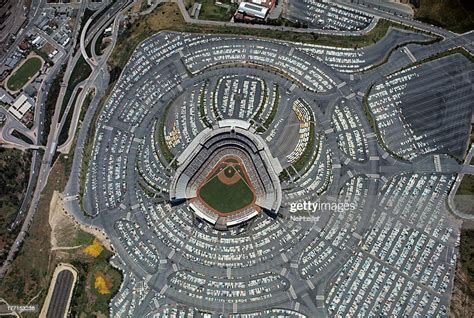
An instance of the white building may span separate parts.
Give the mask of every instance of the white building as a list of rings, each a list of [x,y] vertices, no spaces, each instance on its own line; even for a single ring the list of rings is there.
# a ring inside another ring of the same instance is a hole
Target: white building
[[[21,93],[12,105],[8,110],[18,119],[21,120],[25,113],[29,111],[34,105],[33,101],[24,93]]]

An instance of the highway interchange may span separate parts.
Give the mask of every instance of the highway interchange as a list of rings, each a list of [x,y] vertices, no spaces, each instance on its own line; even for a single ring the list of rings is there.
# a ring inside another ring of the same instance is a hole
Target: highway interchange
[[[80,36],[80,50],[67,52],[61,59],[68,64],[62,83],[67,83],[75,64],[82,54],[92,68],[91,76],[80,84],[82,91],[75,106],[70,97],[68,109],[75,113],[70,132],[75,131],[82,102],[91,88],[97,91],[77,137],[71,176],[65,192],[65,205],[77,220],[106,232],[117,253],[112,262],[125,272],[124,282],[111,304],[111,314],[144,316],[197,311],[221,313],[257,312],[290,316],[392,314],[447,315],[454,272],[459,226],[443,205],[458,173],[474,173],[474,168],[446,155],[453,147],[438,135],[456,134],[457,155],[465,154],[468,131],[464,126],[456,130],[437,119],[435,127],[421,127],[414,117],[407,123],[395,106],[414,102],[410,96],[421,93],[417,88],[431,83],[440,99],[432,102],[455,97],[457,112],[472,113],[472,64],[459,54],[411,68],[412,63],[459,46],[474,53],[473,33],[460,35],[412,20],[367,8],[362,10],[376,19],[386,18],[441,36],[442,41],[429,45],[410,44],[392,51],[398,44],[429,41],[429,36],[406,31],[392,30],[377,44],[356,51],[239,37],[203,36],[163,32],[142,42],[131,58],[102,111],[97,128],[92,160],[89,164],[85,195],[79,199],[82,152],[95,110],[110,81],[106,62],[117,38],[120,19],[129,3],[117,1],[92,27],[88,23]],[[262,214],[247,226],[226,232],[216,232],[204,222],[194,219],[186,206],[171,207],[167,202],[169,179],[173,174],[172,163],[166,163],[155,133],[164,117],[169,132],[175,122],[182,135],[172,151],[176,157],[207,123],[215,123],[219,117],[249,120],[267,142],[290,176],[282,179],[285,201],[275,221]],[[0,273],[4,273],[29,229],[42,189],[46,185],[55,151],[68,152],[72,144],[72,136],[58,149],[57,141],[67,115],[58,118],[67,85],[62,85],[42,159],[35,151],[35,174],[28,188],[30,204],[21,231]],[[313,124],[314,143],[309,160],[300,167],[293,166],[298,137],[302,138],[294,105],[300,103],[311,115],[302,123]],[[322,211],[315,216],[307,212],[293,214],[288,210],[291,204],[320,198],[358,203],[356,210],[337,213]],[[113,42],[100,57],[92,49],[91,56],[83,49],[95,41],[109,23],[113,24]],[[369,108],[379,124],[392,116],[378,132],[373,130],[362,107],[367,92]],[[389,95],[394,107],[378,109],[378,99]],[[456,95],[439,88],[455,81],[464,84],[452,89]],[[192,20],[178,1],[187,22],[205,24],[211,22]],[[232,102],[245,86],[248,93],[237,103]],[[457,119],[455,111],[447,112],[445,121]],[[348,31],[324,30],[324,34],[343,34]],[[271,121],[266,123],[274,106],[278,110]],[[40,111],[34,118],[42,132]],[[401,133],[390,142],[393,131]],[[79,200],[86,212],[94,217],[85,217]],[[437,71],[447,75],[443,79],[436,75]],[[347,7],[362,8],[344,1]],[[86,9],[83,1],[78,16]],[[44,88],[54,76],[53,70]],[[239,111],[244,103],[248,109]],[[386,62],[383,57],[392,52]]]

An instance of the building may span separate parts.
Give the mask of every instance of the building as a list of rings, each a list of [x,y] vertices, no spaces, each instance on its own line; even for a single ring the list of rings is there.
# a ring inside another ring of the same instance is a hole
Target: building
[[[0,88],[0,101],[6,104],[11,105],[14,101],[13,97],[6,91],[2,88]]]
[[[23,117],[34,105],[33,101],[24,93],[23,93],[18,96],[18,97],[14,102],[10,108],[8,110],[20,121]]]
[[[276,4],[276,0],[251,0],[251,3],[268,8],[271,11],[275,5]]]
[[[261,5],[256,4],[247,2],[241,2],[237,11],[233,19],[237,22],[242,22],[260,20],[265,20],[269,12],[268,8]]]

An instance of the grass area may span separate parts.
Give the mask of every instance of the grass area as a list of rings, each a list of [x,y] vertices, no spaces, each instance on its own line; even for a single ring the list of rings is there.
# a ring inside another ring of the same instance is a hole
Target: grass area
[[[58,138],[58,145],[62,145],[65,141],[67,141],[69,134],[69,130],[72,119],[74,112],[74,105],[76,104],[77,100],[77,99],[80,95],[82,91],[82,88],[79,88],[72,102],[71,107],[66,117],[66,119],[62,128],[60,134]]]
[[[234,184],[228,185],[221,182],[217,176],[213,176],[207,183],[200,188],[199,195],[209,206],[218,211],[224,213],[229,213],[242,208],[252,203],[254,196],[253,192],[242,178]],[[232,168],[225,168],[233,170],[225,175],[231,178],[234,173],[239,173]]]
[[[198,19],[202,20],[225,21],[230,21],[234,13],[236,8],[232,6],[228,9],[216,5],[214,0],[198,0],[202,5],[199,15]]]
[[[302,171],[303,168],[310,162],[314,152],[315,148],[315,140],[316,142],[315,133],[315,126],[313,122],[310,123],[310,128],[309,139],[304,151],[300,157],[298,159],[293,165],[293,166],[297,172]]]
[[[18,254],[6,274],[0,286],[0,295],[9,303],[27,304],[34,296],[39,295],[33,302],[41,305],[45,298],[54,267],[49,259],[51,250],[50,238],[51,230],[48,220],[50,204],[54,190],[60,190],[66,182],[66,178],[61,164],[57,162],[54,166],[49,176],[49,182],[43,191],[31,226],[28,234]]]
[[[94,241],[94,236],[77,228],[71,220],[55,233],[61,233],[61,246],[73,246],[82,245],[84,248],[58,251],[51,251],[51,228],[49,224],[49,212],[51,199],[54,191],[62,191],[67,181],[67,174],[65,170],[67,163],[72,160],[72,155],[67,159],[61,155],[52,168],[47,184],[42,194],[30,231],[20,251],[0,285],[0,294],[9,304],[27,304],[36,296],[32,303],[37,304],[41,307],[46,296],[54,269],[59,262],[71,263],[79,272],[78,281],[74,290],[71,307],[71,316],[76,317],[99,317],[108,315],[108,303],[120,286],[122,279],[121,273],[111,266],[108,262],[113,253],[104,249],[95,257],[85,252],[86,247]],[[100,295],[93,281],[95,275],[100,272],[104,276],[109,287],[109,293]],[[27,317],[37,316],[37,313],[23,315]]]
[[[373,86],[373,83],[368,89],[365,94],[363,98],[363,108],[365,115],[377,137],[379,143],[382,148],[388,153],[395,158],[402,161],[407,161],[407,160],[390,150],[386,145],[383,140],[381,133],[374,117],[370,109],[368,99],[369,96]]]
[[[8,250],[15,238],[17,233],[8,231],[7,228],[14,220],[22,201],[23,196],[28,184],[31,160],[31,152],[25,152],[15,149],[10,149],[0,148],[0,260],[4,260],[8,252]]]
[[[474,309],[474,221],[464,220],[460,233],[460,244],[459,253],[460,253],[454,280],[454,290],[451,299],[450,317],[471,317]]]
[[[21,140],[30,145],[33,145],[33,141],[28,137],[22,133],[15,129],[14,129],[12,133],[12,136]]]
[[[275,87],[275,99],[274,99],[271,107],[272,107],[269,115],[265,121],[262,125],[264,127],[259,126],[257,129],[257,132],[262,132],[267,129],[268,129],[270,125],[273,121],[275,117],[278,110],[280,97],[279,89],[279,85],[274,83]]]
[[[165,138],[165,127],[167,115],[173,103],[174,102],[170,102],[166,108],[159,122],[159,123],[160,124],[155,126],[155,141],[158,140],[158,145],[154,145],[159,147],[156,149],[160,149],[160,153],[156,155],[160,158],[162,154],[163,158],[168,162],[163,164],[165,165],[165,166],[173,161],[174,157],[173,153],[172,153],[167,144]]]
[[[331,46],[352,48],[357,47],[364,47],[375,43],[381,39],[387,32],[390,27],[397,27],[403,29],[412,29],[402,25],[381,18],[377,24],[371,31],[364,35],[360,36],[339,36],[319,35],[315,33],[290,32],[271,29],[256,29],[244,27],[227,27],[186,24],[176,4],[174,3],[165,3],[159,5],[153,12],[148,15],[137,20],[132,21],[130,27],[120,35],[118,42],[111,55],[109,62],[112,66],[123,68],[138,44],[145,39],[158,32],[165,30],[183,32],[213,34],[244,35],[298,42],[308,43]]]
[[[465,221],[461,230],[460,251],[460,261],[463,268],[466,272],[471,283],[474,284],[474,221]]]
[[[97,257],[84,253],[84,250],[79,251],[80,255],[77,259],[72,259],[71,263],[78,271],[78,281],[73,296],[71,306],[71,313],[72,317],[78,317],[101,316],[100,315],[107,316],[109,312],[108,304],[111,298],[115,295],[119,288],[122,280],[122,276],[120,272],[111,266],[108,261],[113,254],[104,248]],[[97,275],[101,277],[107,288],[105,292],[102,291],[103,286],[97,284],[96,279]],[[92,238],[88,243],[94,242]]]
[[[70,76],[66,90],[61,108],[60,117],[62,117],[67,107],[67,105],[76,85],[77,85],[84,80],[88,78],[92,71],[90,67],[82,55],[81,55],[76,64]]]
[[[209,81],[206,79],[204,86],[201,88],[200,93],[199,107],[200,117],[203,122],[207,127],[211,128],[212,126],[205,112],[206,103],[205,99],[205,93],[209,84]]]
[[[420,6],[415,13],[415,18],[421,21],[446,28],[454,32],[463,33],[474,29],[474,3],[470,0],[420,0]]]
[[[12,75],[8,80],[6,84],[8,89],[12,91],[16,91],[22,88],[35,74],[39,72],[42,64],[40,57],[31,57],[24,62]]]
[[[454,202],[456,206],[456,208],[462,212],[470,214],[474,214],[474,175],[465,174],[461,182],[454,198]]]

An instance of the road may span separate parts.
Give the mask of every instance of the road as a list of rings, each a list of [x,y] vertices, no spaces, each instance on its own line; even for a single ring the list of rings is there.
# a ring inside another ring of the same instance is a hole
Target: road
[[[48,139],[43,158],[39,171],[35,171],[38,175],[38,180],[32,197],[30,206],[27,213],[19,234],[15,240],[10,250],[6,259],[3,263],[0,269],[0,278],[3,277],[26,236],[35,214],[42,191],[46,185],[57,143],[57,139],[59,134],[54,128],[57,124],[59,117],[61,103],[59,102],[64,96],[65,90],[62,88],[62,97],[58,98],[53,118],[51,124],[52,129]],[[74,47],[74,43],[77,36],[78,29],[76,24],[76,27],[72,37],[74,39],[71,47]],[[81,16],[85,8],[85,4],[82,4],[80,9],[78,11],[77,15]],[[33,20],[30,20],[29,25],[33,23]],[[67,67],[70,68],[69,75],[72,70],[71,67]]]

